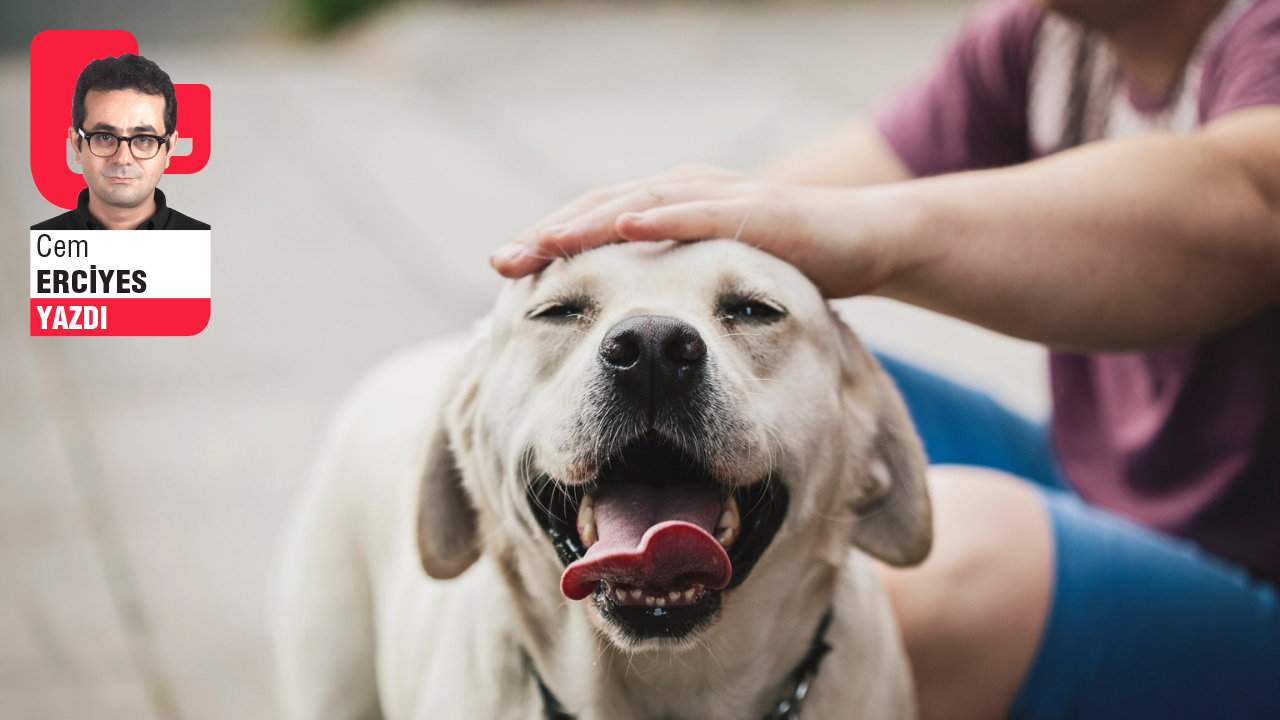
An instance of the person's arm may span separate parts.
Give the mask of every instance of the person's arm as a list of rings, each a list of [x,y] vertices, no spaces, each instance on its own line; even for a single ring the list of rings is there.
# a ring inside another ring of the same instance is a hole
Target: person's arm
[[[1089,349],[1121,349],[1168,344],[1203,336],[1231,325],[1280,300],[1280,106],[1245,111],[1217,120],[1195,136],[1160,136],[1095,144],[1022,166],[904,184],[876,197],[868,195],[846,208],[846,222],[861,213],[886,225],[879,235],[897,240],[897,262],[874,291],[972,321],[1005,333],[1062,347]]]
[[[811,145],[760,169],[753,175],[757,181],[809,186],[854,187],[895,182],[917,177],[1025,162],[1028,152],[1026,118],[1027,71],[1043,11],[1024,0],[994,0],[977,8],[954,44],[932,73],[901,95],[872,122],[854,120]],[[748,180],[742,176],[712,168],[690,166],[652,177],[586,193],[528,228],[492,256],[491,262],[500,273],[514,278],[545,266],[552,258],[601,243],[593,229],[577,238],[556,236],[556,226],[573,220],[580,229],[588,214],[597,221],[611,223],[622,213],[644,210],[711,190],[707,184],[719,184],[714,192],[733,192],[724,185]],[[750,218],[752,229],[758,229],[761,218]]]
[[[784,157],[766,164],[751,174],[755,177],[767,181],[813,186],[856,187],[906,180],[915,177],[893,150],[874,123],[864,119],[857,119],[843,125],[824,137]]]
[[[1072,349],[1122,349],[1178,342],[1220,330],[1280,300],[1280,107],[1270,105],[1221,117],[1193,136],[1164,135],[1096,143],[1023,165],[858,189],[811,188],[763,182],[721,170],[692,167],[594,194],[590,201],[493,256],[494,267],[510,277],[532,272],[554,257],[613,241],[737,237],[794,263],[832,298],[873,292],[950,314],[1014,336]]]
[[[855,118],[815,141],[785,156],[767,163],[752,173],[752,177],[762,181],[818,187],[857,187],[903,181],[915,176],[899,158],[873,122]],[[538,250],[538,235],[546,229],[604,206],[631,192],[646,187],[658,180],[686,176],[699,182],[716,175],[737,176],[732,173],[705,166],[683,166],[662,175],[587,192],[522,232],[513,242],[495,252],[490,262],[503,275],[517,277],[546,265],[554,255],[564,255],[559,251]],[[654,205],[659,198],[655,196],[637,203],[631,202],[617,210],[640,209]],[[522,248],[530,252],[522,259],[504,259],[503,255]]]

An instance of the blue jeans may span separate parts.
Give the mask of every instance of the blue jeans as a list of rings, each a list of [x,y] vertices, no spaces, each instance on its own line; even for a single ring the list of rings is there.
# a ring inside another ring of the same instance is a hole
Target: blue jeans
[[[988,396],[882,355],[879,360],[898,385],[911,412],[931,463],[956,463],[996,468],[1022,477],[1038,486],[1053,527],[1055,572],[1053,599],[1042,642],[1009,716],[1018,720],[1105,720],[1280,719],[1280,600],[1274,587],[1250,578],[1243,569],[1201,551],[1193,543],[1149,529],[1086,503],[1071,490],[1054,455],[1046,427],[1010,412]]]

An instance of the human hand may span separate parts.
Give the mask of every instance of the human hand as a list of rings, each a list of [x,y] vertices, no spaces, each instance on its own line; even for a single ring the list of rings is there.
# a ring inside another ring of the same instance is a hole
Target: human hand
[[[728,237],[754,245],[798,266],[829,296],[847,296],[872,289],[883,277],[888,264],[876,256],[874,239],[865,232],[867,224],[859,219],[856,191],[795,186],[766,182],[715,167],[688,165],[650,177],[586,193],[524,231],[491,256],[491,264],[502,276],[517,278],[539,270],[558,257],[565,257],[605,244],[622,241],[669,240],[684,241]]]

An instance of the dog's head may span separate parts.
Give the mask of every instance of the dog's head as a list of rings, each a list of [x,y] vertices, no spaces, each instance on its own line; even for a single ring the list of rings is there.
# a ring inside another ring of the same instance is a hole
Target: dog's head
[[[927,555],[933,539],[922,452],[893,384],[806,278],[787,263],[739,243],[721,240],[689,244],[641,243],[602,247],[508,285],[456,373],[423,478],[418,544],[425,570],[437,579],[458,576],[484,551],[495,553],[526,598],[582,600],[595,626],[622,648],[691,643],[719,618],[724,597],[751,592],[753,573],[779,583],[816,562],[837,563],[820,539],[838,537],[893,565],[914,565]],[[810,557],[782,557],[769,551],[788,537]]]

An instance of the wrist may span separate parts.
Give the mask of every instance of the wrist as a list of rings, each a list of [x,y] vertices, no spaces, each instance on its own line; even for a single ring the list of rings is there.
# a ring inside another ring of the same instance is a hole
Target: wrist
[[[893,295],[936,258],[937,250],[930,245],[931,234],[925,230],[927,213],[924,204],[914,191],[913,181],[856,189],[807,189],[802,212],[809,219],[808,252],[796,264],[811,277],[828,297],[847,297],[863,294]]]
[[[938,263],[949,244],[943,234],[944,223],[938,221],[939,206],[928,190],[928,181],[913,181],[867,189],[862,194],[863,205],[861,209],[867,219],[868,242],[879,263],[879,273],[876,285],[864,292],[896,298],[911,296],[927,275],[928,269]]]

